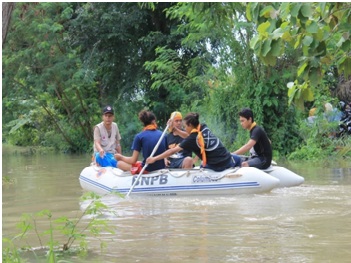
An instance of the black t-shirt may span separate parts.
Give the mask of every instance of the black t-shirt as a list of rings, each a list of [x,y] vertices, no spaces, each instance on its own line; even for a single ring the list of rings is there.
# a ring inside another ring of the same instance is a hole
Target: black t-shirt
[[[201,124],[201,131],[203,135],[205,146],[206,156],[207,160],[207,164],[220,168],[228,164],[231,157],[231,155],[228,150],[224,147],[222,143],[209,129],[205,124]],[[180,147],[185,150],[193,152],[202,160],[202,156],[201,153],[200,148],[197,142],[197,137],[198,133],[192,133],[180,143]]]
[[[250,138],[256,141],[256,144],[254,145],[254,149],[257,155],[263,157],[267,158],[268,163],[270,164],[272,159],[272,149],[271,144],[265,131],[261,127],[256,125],[253,129],[250,130]]]
[[[170,149],[174,148],[180,144],[184,139],[181,137],[177,135],[174,135],[172,132],[167,135],[167,144],[168,149]],[[192,152],[185,149],[183,149],[183,150],[177,153],[173,156],[170,157],[172,158],[184,158],[189,156],[192,157]]]

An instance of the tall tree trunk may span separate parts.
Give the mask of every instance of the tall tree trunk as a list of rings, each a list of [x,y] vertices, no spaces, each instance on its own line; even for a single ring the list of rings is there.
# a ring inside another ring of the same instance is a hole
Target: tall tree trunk
[[[13,2],[3,2],[2,5],[2,47],[4,47],[4,44],[9,26],[11,18],[11,16],[15,3]]]

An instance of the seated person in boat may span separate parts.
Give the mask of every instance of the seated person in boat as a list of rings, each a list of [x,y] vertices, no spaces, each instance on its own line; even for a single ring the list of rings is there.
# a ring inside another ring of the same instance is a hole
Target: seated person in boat
[[[98,124],[94,127],[94,152],[93,159],[98,166],[105,167],[111,166],[112,167],[117,167],[123,170],[129,170],[132,165],[122,162],[118,162],[114,157],[114,153],[121,153],[122,151],[120,144],[121,136],[118,127],[117,123],[114,122],[114,111],[112,107],[108,105],[109,106],[104,107],[102,117],[102,122]]]
[[[163,133],[157,129],[156,117],[151,111],[143,110],[138,114],[139,119],[143,124],[144,127],[142,132],[138,133],[134,138],[133,144],[131,149],[133,150],[132,156],[128,157],[123,155],[119,153],[115,154],[115,158],[119,161],[122,161],[132,165],[136,164],[138,160],[139,154],[141,151],[143,156],[144,160],[143,160],[140,168],[144,167],[146,158],[150,156],[158,142]],[[165,160],[160,160],[150,165],[145,168],[146,172],[150,172],[156,170],[165,168]],[[155,154],[160,154],[166,150],[167,145],[165,136],[160,143],[157,149]]]
[[[147,158],[146,162],[150,164],[168,157],[183,150],[194,152],[202,161],[202,167],[211,169],[215,171],[222,171],[231,167],[240,166],[241,160],[240,156],[233,155],[224,147],[222,143],[209,129],[205,124],[200,124],[199,119],[199,113],[190,113],[184,118],[185,130],[188,135],[180,144],[173,148],[168,150],[163,153],[156,156]]]
[[[182,128],[182,114],[179,112],[174,112],[171,114],[171,118],[174,114],[173,120],[170,119],[169,123],[169,132],[167,136],[168,149],[174,148],[178,145],[184,140],[183,137],[187,137],[188,135]],[[172,168],[177,168],[190,169],[194,167],[194,163],[197,161],[198,157],[192,159],[192,152],[184,149],[172,155],[165,159],[167,167]]]
[[[239,112],[239,116],[240,122],[242,127],[250,132],[250,138],[248,142],[239,149],[233,152],[233,154],[241,155],[253,149],[254,154],[246,161],[242,162],[242,167],[255,167],[260,169],[264,169],[268,168],[271,164],[272,160],[272,150],[271,143],[266,133],[263,128],[259,126],[254,122],[254,118],[252,110],[248,108],[244,108]]]

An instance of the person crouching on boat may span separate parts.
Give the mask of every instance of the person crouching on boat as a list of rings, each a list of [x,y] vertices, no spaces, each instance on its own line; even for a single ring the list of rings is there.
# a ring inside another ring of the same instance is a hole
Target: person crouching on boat
[[[123,170],[129,170],[131,166],[129,164],[122,162],[118,162],[114,157],[114,153],[123,153],[120,144],[121,136],[119,131],[118,126],[114,121],[114,112],[113,108],[109,105],[105,106],[103,109],[102,122],[98,124],[94,127],[94,152],[93,159],[96,165],[103,167],[109,167],[107,166],[115,167],[119,168]]]
[[[150,156],[158,142],[163,133],[157,129],[156,117],[151,111],[143,110],[138,114],[139,119],[144,125],[143,131],[137,134],[134,139],[131,150],[133,150],[132,156],[128,157],[120,154],[119,153],[115,154],[115,158],[120,161],[123,161],[134,166],[138,160],[139,154],[142,150],[144,160],[143,160],[141,165],[137,168],[141,171],[145,164],[146,158]],[[165,168],[165,164],[164,160],[160,160],[151,165],[149,165],[145,168],[146,172],[149,172]],[[157,149],[155,154],[160,154],[166,150],[166,138],[164,137],[160,143]],[[134,175],[135,174],[140,171],[135,171]]]
[[[168,122],[169,126],[169,132],[167,138],[168,149],[174,148],[182,142],[188,135],[182,128],[182,114],[176,111],[171,114],[171,119],[174,114],[173,121],[172,119]],[[192,152],[184,149],[176,153],[165,159],[167,167],[172,168],[177,168],[190,169],[194,167],[194,163],[197,161],[198,157],[192,158]]]
[[[266,133],[263,128],[259,126],[254,122],[254,118],[252,110],[248,108],[244,108],[239,112],[239,116],[240,122],[242,127],[250,132],[250,138],[248,142],[240,148],[232,153],[240,155],[245,153],[249,151],[253,148],[255,154],[250,157],[247,161],[242,162],[242,167],[255,167],[259,169],[267,169],[271,165],[272,159],[272,150],[271,143]]]
[[[146,163],[150,164],[168,157],[180,151],[185,150],[193,152],[202,160],[202,167],[211,169],[215,171],[222,171],[231,167],[240,166],[241,162],[241,158],[236,155],[231,155],[229,151],[224,147],[222,143],[209,129],[205,124],[199,124],[199,113],[188,113],[184,119],[185,129],[188,136],[178,145],[175,148],[169,149],[163,153],[156,156],[147,158]]]

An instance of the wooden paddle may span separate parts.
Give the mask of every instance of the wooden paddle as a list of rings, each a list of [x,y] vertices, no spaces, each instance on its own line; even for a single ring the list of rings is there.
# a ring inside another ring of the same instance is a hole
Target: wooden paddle
[[[170,121],[168,121],[166,127],[158,141],[151,154],[149,157],[153,157],[153,156],[157,150],[164,136],[170,125]],[[128,197],[132,191],[139,180],[141,176],[145,170],[148,165],[146,162],[144,166],[142,169],[137,178],[134,182],[127,194],[126,197]],[[171,117],[170,120],[173,120],[176,114],[174,112]]]

